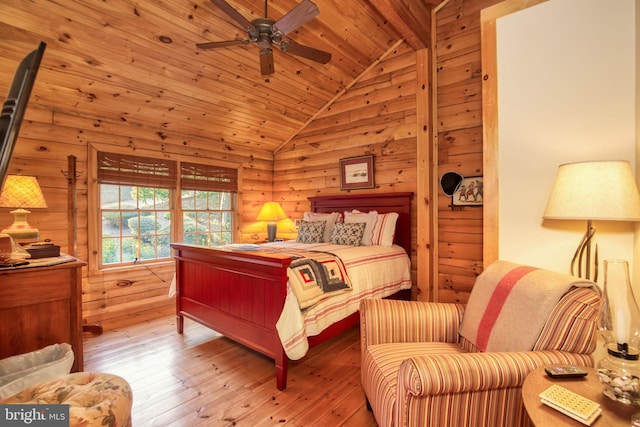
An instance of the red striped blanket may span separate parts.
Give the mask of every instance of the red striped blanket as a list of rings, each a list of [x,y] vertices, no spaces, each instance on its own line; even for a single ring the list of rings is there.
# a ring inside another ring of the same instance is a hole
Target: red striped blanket
[[[486,268],[476,281],[468,301],[460,331],[461,335],[468,339],[483,351],[527,351],[532,349],[556,303],[573,287],[598,287],[593,282],[565,274],[503,261],[496,261]]]

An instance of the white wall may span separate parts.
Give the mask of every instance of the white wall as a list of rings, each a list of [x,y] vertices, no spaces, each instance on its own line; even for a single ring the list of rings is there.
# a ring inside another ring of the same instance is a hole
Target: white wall
[[[543,221],[542,216],[559,163],[603,159],[628,159],[635,168],[636,124],[636,65],[635,0],[550,0],[544,3],[499,19],[497,23],[498,44],[500,189],[499,200],[500,230],[499,253],[500,258],[568,273],[571,258],[586,228],[586,221]],[[595,222],[601,270],[599,283],[602,283],[602,259],[621,258],[633,262],[633,224],[612,222]]]

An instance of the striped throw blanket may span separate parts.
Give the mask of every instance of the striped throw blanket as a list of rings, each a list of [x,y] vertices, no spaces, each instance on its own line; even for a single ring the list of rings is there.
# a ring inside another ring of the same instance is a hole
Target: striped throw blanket
[[[565,274],[504,261],[496,261],[484,270],[475,283],[466,308],[460,330],[460,334],[473,343],[482,351],[527,351],[532,349],[556,303],[573,287],[592,287],[599,291],[597,285],[593,282]]]

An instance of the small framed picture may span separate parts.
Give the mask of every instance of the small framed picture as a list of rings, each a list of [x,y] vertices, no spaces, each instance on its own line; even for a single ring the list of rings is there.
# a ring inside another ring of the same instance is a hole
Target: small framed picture
[[[453,206],[460,206],[483,205],[483,177],[479,176],[475,177],[471,177],[463,178],[456,188],[452,196]]]
[[[367,155],[363,156],[340,159],[340,186],[341,190],[362,189],[374,188],[374,176],[373,155]]]

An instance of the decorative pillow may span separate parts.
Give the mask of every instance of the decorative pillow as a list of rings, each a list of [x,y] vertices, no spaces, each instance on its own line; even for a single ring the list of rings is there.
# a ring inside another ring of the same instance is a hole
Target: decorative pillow
[[[296,241],[302,243],[317,243],[322,241],[322,239],[326,223],[325,221],[315,221],[311,222],[302,220],[298,233]]]
[[[378,215],[377,211],[371,211],[367,213],[364,213],[357,210],[352,210],[354,211],[344,213],[344,223],[364,223],[366,224],[362,239],[361,245],[366,246],[370,246],[372,243],[373,231]]]
[[[326,221],[324,232],[321,242],[330,242],[331,233],[336,222],[342,222],[342,217],[339,212],[325,213],[305,212],[303,216],[303,221]]]
[[[330,243],[340,245],[360,246],[362,241],[363,235],[366,225],[366,223],[336,223],[332,232],[330,240]]]
[[[377,219],[373,229],[372,241],[372,245],[390,246],[393,245],[395,233],[395,227],[399,214],[394,212],[390,213],[382,214],[377,214]]]

